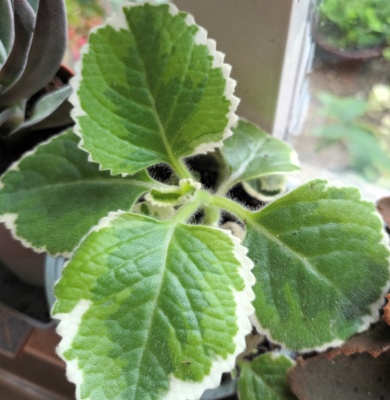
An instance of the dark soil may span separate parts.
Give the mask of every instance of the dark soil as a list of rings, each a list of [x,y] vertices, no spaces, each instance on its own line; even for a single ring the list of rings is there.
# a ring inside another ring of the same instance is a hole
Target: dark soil
[[[50,320],[49,310],[44,289],[36,286],[25,283],[0,263],[0,303],[3,303],[12,308],[42,323],[48,323]]]

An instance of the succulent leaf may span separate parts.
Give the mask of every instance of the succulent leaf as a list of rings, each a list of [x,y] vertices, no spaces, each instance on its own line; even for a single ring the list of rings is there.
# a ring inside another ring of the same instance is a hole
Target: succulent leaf
[[[14,42],[14,28],[13,9],[12,0],[2,0],[0,3],[0,67],[4,62],[10,52]]]
[[[11,135],[20,130],[25,129],[39,123],[40,122],[52,114],[67,98],[70,94],[72,90],[70,85],[66,85],[61,88],[53,92],[49,92],[49,93],[39,98],[34,105],[30,118],[23,123],[14,130],[9,134]]]
[[[23,99],[27,99],[45,86],[54,76],[60,66],[66,46],[66,38],[67,34],[66,25],[66,13],[64,4],[62,0],[40,0],[37,11],[35,28],[29,53],[25,69],[19,80],[4,94],[0,98],[0,106],[15,103]]]
[[[27,58],[31,44],[36,20],[36,16],[34,11],[27,0],[15,0],[14,5],[14,30],[15,40],[11,51],[7,59],[0,70],[0,93],[6,93],[21,76],[25,68],[27,62]],[[0,100],[0,105],[3,103],[1,95]]]
[[[36,14],[38,8],[39,2],[39,0],[28,0],[28,1],[30,5]]]

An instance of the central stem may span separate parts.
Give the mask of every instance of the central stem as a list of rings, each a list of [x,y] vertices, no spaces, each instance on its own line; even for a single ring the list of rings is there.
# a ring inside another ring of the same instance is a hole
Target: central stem
[[[171,158],[171,159],[170,163],[178,177],[181,179],[193,179],[193,177],[190,171],[183,160],[181,158],[177,159]]]

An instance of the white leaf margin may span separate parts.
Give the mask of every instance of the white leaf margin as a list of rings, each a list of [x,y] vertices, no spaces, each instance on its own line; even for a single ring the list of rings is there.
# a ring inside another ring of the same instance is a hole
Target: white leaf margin
[[[261,173],[245,179],[246,180],[258,179],[264,177],[272,175],[294,175],[300,173],[300,163],[299,158],[297,153],[286,141],[270,136],[268,137],[272,140],[281,143],[290,147],[289,162],[298,169],[293,171],[287,170],[281,170],[276,172],[268,173]],[[264,145],[264,141],[257,143],[258,148],[252,149],[252,153],[250,157],[246,159],[244,163],[242,163],[240,167],[228,177],[227,181],[232,183],[236,183],[240,182],[240,178],[245,172],[247,168],[257,157],[257,152]],[[262,132],[266,132],[263,129],[244,118],[240,117],[240,120],[237,120],[232,126],[233,130],[237,128],[240,121],[251,124],[257,129]]]
[[[377,301],[368,306],[369,312],[366,316],[362,317],[362,322],[359,328],[355,333],[360,333],[368,329],[371,324],[377,322],[380,318],[379,311],[385,303],[385,297],[389,290],[390,282],[389,279],[381,289],[380,287],[381,293]],[[365,199],[358,187],[348,185],[338,180],[330,181],[325,177],[321,177],[319,178],[306,180],[303,184],[319,179],[328,182],[323,191],[333,188],[337,188],[354,189],[359,193],[359,197],[358,201],[366,203],[373,204],[370,200]],[[390,276],[390,241],[389,236],[385,230],[382,219],[374,207],[372,214],[382,225],[381,240],[377,243],[387,249],[388,255],[387,259],[389,276]],[[347,339],[336,338],[336,339],[318,346],[298,349],[301,353],[309,353],[314,351],[321,352],[332,348],[341,346]],[[289,348],[284,342],[275,339],[269,329],[263,327],[257,317],[255,312],[250,317],[251,324],[256,328],[258,332],[264,334],[273,342],[278,344],[287,349]],[[290,193],[289,191],[278,198],[280,198]]]
[[[22,244],[23,247],[34,250],[37,253],[48,253],[46,246],[39,247],[35,246],[27,240],[18,235],[18,229],[17,220],[20,214],[14,213],[5,213],[0,215],[0,223],[4,223],[5,227],[9,230],[13,238]],[[3,181],[3,179],[9,172],[14,171],[20,171],[19,165],[27,158],[34,155],[41,147],[46,145],[58,138],[65,135],[69,130],[67,129],[59,134],[52,137],[47,140],[40,143],[35,147],[31,150],[24,153],[22,157],[18,160],[11,164],[11,165],[0,178],[0,191],[7,186]],[[70,257],[72,253],[68,252],[60,252],[52,255],[53,257],[62,256],[66,258]]]
[[[222,373],[232,371],[235,365],[236,357],[244,351],[246,347],[245,336],[252,331],[251,319],[255,311],[252,303],[255,297],[252,287],[255,283],[255,277],[251,271],[255,265],[247,256],[248,249],[241,244],[241,240],[228,231],[221,229],[207,226],[207,228],[221,232],[227,236],[233,244],[233,256],[241,265],[239,273],[245,284],[243,291],[235,291],[231,287],[236,305],[236,320],[238,329],[233,341],[236,349],[225,359],[220,357],[212,361],[212,366],[209,374],[204,377],[201,382],[183,381],[173,376],[170,379],[169,389],[162,400],[198,400],[205,390],[219,387]],[[76,385],[76,400],[95,400],[93,399],[81,399],[80,389],[84,379],[83,370],[79,368],[78,359],[70,361],[66,359],[64,355],[66,351],[72,348],[73,341],[76,337],[84,315],[92,304],[91,300],[81,299],[69,313],[52,313],[52,317],[60,321],[56,329],[58,333],[62,338],[56,350],[58,355],[66,364],[66,377]],[[128,211],[119,210],[110,213],[104,218],[86,234],[74,251],[78,249],[89,234],[109,227],[116,218],[124,214],[129,214]],[[65,263],[64,268],[69,264],[70,260]]]
[[[167,207],[183,205],[191,201],[193,198],[196,192],[200,190],[202,186],[199,182],[195,181],[191,178],[187,178],[179,180],[179,186],[173,186],[163,187],[158,189],[159,192],[165,194],[174,193],[178,193],[186,184],[190,185],[193,189],[195,193],[189,193],[181,195],[177,200],[177,201],[170,204],[158,201],[154,198],[152,193],[148,192],[145,196],[145,200],[151,203],[153,207],[158,207],[162,208]]]
[[[223,141],[233,134],[232,130],[233,126],[238,122],[238,117],[235,113],[239,103],[240,99],[234,95],[236,85],[236,81],[230,77],[232,67],[224,62],[225,54],[216,50],[216,41],[207,37],[208,33],[205,29],[196,24],[194,17],[190,13],[184,12],[187,16],[185,21],[188,26],[197,26],[198,30],[194,38],[195,44],[206,46],[212,59],[212,68],[221,68],[223,76],[226,81],[224,96],[230,103],[229,111],[226,116],[227,122],[221,141],[215,142],[203,143],[195,148],[194,152],[190,156],[198,154],[205,154],[223,146]],[[84,141],[78,121],[78,118],[88,116],[81,106],[78,93],[82,80],[82,62],[84,55],[88,54],[89,50],[89,43],[87,43],[80,49],[80,58],[76,63],[74,67],[75,75],[69,82],[73,90],[68,99],[73,106],[71,116],[75,123],[73,129],[75,134],[80,137],[79,147],[88,153],[88,161],[98,163],[100,170],[108,170],[113,174],[113,168],[103,168],[101,164],[93,158],[92,154],[85,148]],[[173,17],[181,11],[172,3],[161,3],[154,0],[143,0],[136,3],[125,3],[119,9],[118,13],[106,21],[103,25],[97,26],[90,30],[90,34],[95,33],[100,29],[106,26],[110,26],[117,31],[121,29],[129,30],[123,9],[124,8],[138,7],[147,4],[154,6],[168,5],[170,13]],[[124,177],[130,174],[122,172],[120,175]]]

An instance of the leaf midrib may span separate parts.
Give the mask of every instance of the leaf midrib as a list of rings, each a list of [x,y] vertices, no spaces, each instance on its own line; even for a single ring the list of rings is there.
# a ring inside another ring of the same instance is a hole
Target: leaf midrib
[[[147,345],[150,339],[150,335],[152,330],[151,328],[155,319],[156,309],[157,311],[157,305],[159,301],[165,276],[167,269],[167,265],[166,261],[168,256],[169,249],[176,226],[175,224],[168,229],[163,248],[167,249],[161,257],[164,263],[159,275],[160,281],[158,286],[155,291],[156,295],[152,307],[153,311],[151,314],[148,326],[147,327],[147,336],[144,341],[145,345],[142,349],[142,351],[137,368],[138,373],[143,365],[143,361],[145,354],[145,350],[147,349]],[[135,398],[137,398],[137,394],[140,386],[139,383],[141,376],[139,372],[135,383],[136,389]]]
[[[257,141],[256,144],[255,148],[251,151],[249,156],[241,165],[237,170],[237,171],[232,174],[231,175],[228,179],[228,181],[232,183],[236,183],[243,174],[247,168],[250,163],[256,158],[258,150],[263,146],[264,140],[263,138],[261,141]]]
[[[139,45],[137,39],[137,37],[129,19],[126,18],[128,25],[129,29],[134,37],[135,49],[137,53],[138,58],[142,64],[143,70],[144,70],[145,82],[148,96],[151,102],[152,106],[152,111],[159,128],[161,136],[165,149],[167,153],[168,159],[174,167],[177,163],[177,158],[175,157],[167,139],[166,132],[159,115],[157,112],[155,100],[152,93],[149,82],[148,77],[147,71],[145,67],[145,62],[141,55],[139,49]]]

